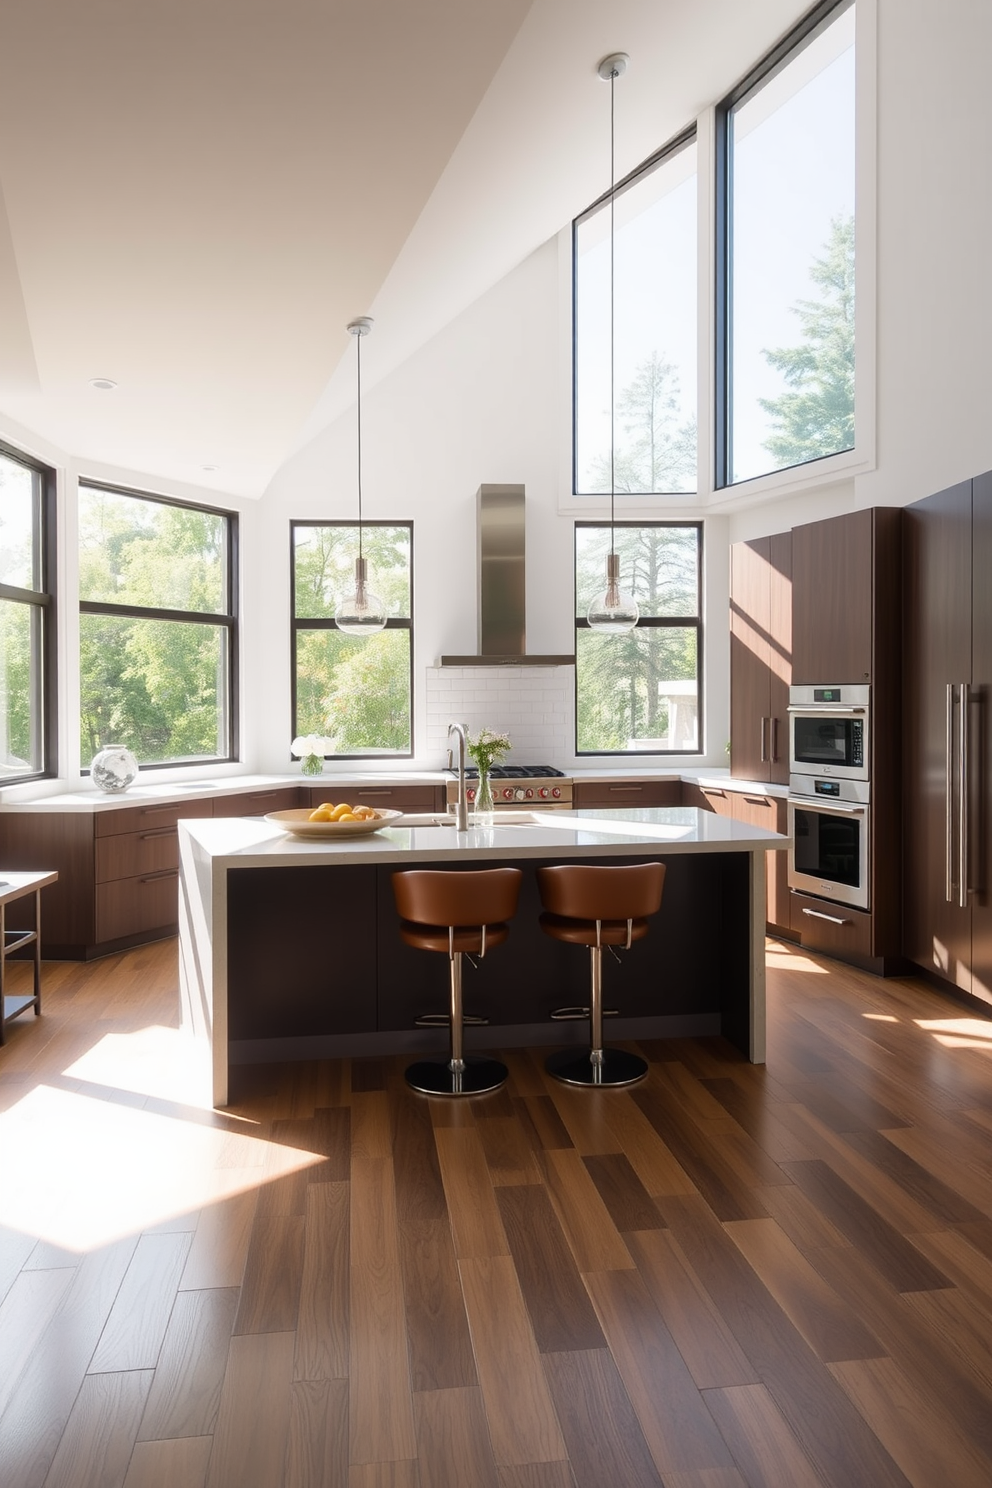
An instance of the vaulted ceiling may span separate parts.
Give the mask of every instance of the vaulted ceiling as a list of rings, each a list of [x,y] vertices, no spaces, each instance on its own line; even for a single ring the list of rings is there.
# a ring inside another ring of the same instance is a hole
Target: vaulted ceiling
[[[375,377],[395,366],[554,233],[609,184],[608,93],[594,71],[600,56],[622,48],[633,59],[617,100],[618,171],[630,168],[724,91],[807,6],[797,0],[38,0],[0,3],[0,416],[87,462],[257,498],[290,453],[347,405],[347,321],[365,312],[376,316]],[[112,392],[91,387],[94,378],[116,382]]]

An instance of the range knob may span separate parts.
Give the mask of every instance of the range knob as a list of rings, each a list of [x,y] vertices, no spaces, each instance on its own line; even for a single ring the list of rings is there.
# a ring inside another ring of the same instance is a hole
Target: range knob
[[[514,792],[514,799],[521,801],[525,799],[527,792],[522,788],[516,788]]]
[[[533,798],[534,793],[532,788],[527,788],[525,792],[525,798],[529,800]]]
[[[543,787],[539,789],[539,797],[542,799],[546,799],[550,796],[550,792],[547,787]]]
[[[561,794],[561,790],[557,787],[553,787],[551,794],[554,799],[560,799]]]
[[[469,787],[466,791],[466,797],[468,802],[473,802],[475,798],[476,792],[474,788]]]
[[[513,788],[507,787],[502,790],[502,795],[505,800],[509,801],[514,798],[514,793]]]

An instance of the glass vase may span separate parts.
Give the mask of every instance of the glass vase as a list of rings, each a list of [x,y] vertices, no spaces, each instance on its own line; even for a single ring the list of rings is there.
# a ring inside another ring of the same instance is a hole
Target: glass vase
[[[474,824],[478,826],[492,826],[494,818],[494,804],[489,769],[480,765],[474,805],[473,818]]]
[[[322,775],[324,767],[324,761],[322,756],[312,753],[303,755],[301,767],[301,771],[304,775],[311,776]]]

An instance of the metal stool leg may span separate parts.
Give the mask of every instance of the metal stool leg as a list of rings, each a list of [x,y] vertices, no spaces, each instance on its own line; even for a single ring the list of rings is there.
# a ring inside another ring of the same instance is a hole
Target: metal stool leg
[[[647,1075],[648,1065],[641,1057],[620,1049],[603,1048],[602,969],[602,945],[589,946],[591,983],[590,1006],[590,1048],[581,1052],[568,1049],[553,1054],[545,1062],[546,1071],[561,1082],[573,1085],[615,1087],[631,1084]]]
[[[463,1043],[462,952],[452,951],[450,955],[450,1057],[447,1062],[426,1060],[417,1062],[406,1068],[405,1077],[412,1089],[428,1095],[470,1095],[483,1094],[500,1088],[508,1078],[508,1068],[499,1061],[482,1057],[465,1058]]]

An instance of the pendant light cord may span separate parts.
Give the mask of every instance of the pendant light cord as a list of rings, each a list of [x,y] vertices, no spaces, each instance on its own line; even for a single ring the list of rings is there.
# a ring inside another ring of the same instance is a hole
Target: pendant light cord
[[[359,561],[363,558],[362,535],[362,436],[361,413],[361,348],[362,334],[357,334],[355,338],[357,345],[357,462],[358,488],[358,515]]]
[[[615,552],[615,324],[615,271],[614,267],[615,235],[615,84],[617,74],[615,68],[610,75],[610,180],[610,256],[609,263],[610,285],[610,407],[611,429],[610,468],[611,483],[610,534],[610,547],[611,557]]]

